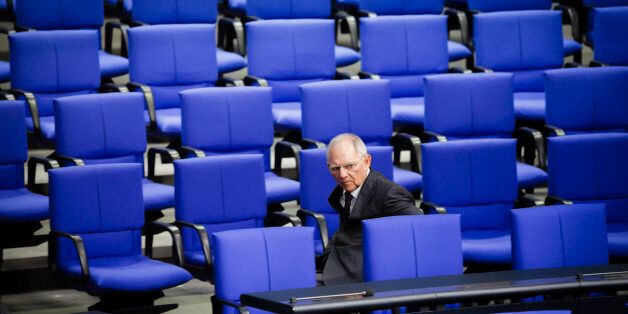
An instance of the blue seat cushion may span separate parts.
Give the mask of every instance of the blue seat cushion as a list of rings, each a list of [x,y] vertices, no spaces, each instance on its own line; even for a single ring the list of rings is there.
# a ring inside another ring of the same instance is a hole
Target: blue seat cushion
[[[463,255],[465,262],[480,263],[503,264],[511,264],[511,242],[509,229],[493,229],[491,230],[467,230],[462,232],[462,245]]]
[[[221,49],[216,50],[217,55],[217,59],[218,71],[221,74],[236,71],[244,68],[248,65],[245,59],[237,53],[225,51]]]
[[[272,172],[265,172],[264,176],[265,180],[266,196],[268,204],[273,204],[296,200],[299,196],[300,185],[299,182],[278,176]]]
[[[471,56],[472,55],[470,49],[468,48],[464,45],[460,43],[453,41],[448,41],[447,45],[449,58],[449,61],[455,61],[467,58]]]
[[[89,259],[90,282],[89,286],[92,290],[105,292],[110,291],[133,292],[140,292],[159,291],[180,285],[192,279],[192,276],[185,270],[177,266],[162,262],[150,259],[141,255],[135,255],[131,256]],[[80,264],[74,260],[71,264],[61,266],[61,269],[65,270],[72,275],[77,276],[81,274]]]
[[[614,223],[608,223],[607,226],[609,255],[612,257],[628,257],[628,224]]]
[[[395,125],[422,126],[424,122],[424,97],[401,97],[399,98],[391,98],[391,117]]]
[[[126,58],[108,53],[104,51],[100,50],[99,53],[100,71],[102,77],[115,77],[123,75],[128,73],[129,62]]]
[[[518,92],[514,94],[514,102],[515,118],[518,120],[539,122],[543,122],[545,119],[545,92]]]
[[[287,130],[300,130],[301,126],[301,102],[283,102],[281,103],[273,103],[272,106],[273,120],[276,128]]]
[[[174,187],[167,185],[153,182],[147,179],[148,178],[143,178],[142,182],[143,194],[145,210],[148,211],[156,210],[160,210],[165,208],[174,207],[175,199],[174,201],[175,195]]]
[[[10,80],[10,62],[0,61],[0,82],[6,82]]]
[[[48,197],[30,192],[25,188],[13,190],[0,190],[0,220],[2,223],[21,222],[29,222],[40,221],[48,218],[49,214],[48,205]]]
[[[40,118],[40,127],[41,133],[46,139],[50,140],[54,140],[55,136],[55,125],[54,116],[44,116]],[[34,130],[33,121],[29,116],[26,121],[27,130],[32,131]]]
[[[162,109],[156,110],[156,118],[157,128],[160,133],[167,136],[179,136],[181,133],[181,112],[180,108],[170,108],[168,109]],[[149,115],[147,111],[145,111],[145,120],[148,125],[149,122]]]
[[[335,46],[335,51],[336,67],[342,67],[347,66],[356,63],[361,59],[360,54],[356,51],[350,48],[342,46]]]
[[[197,250],[199,251],[184,251],[184,257],[186,264],[194,265],[196,266],[203,267],[207,264],[206,263],[204,254],[202,250]],[[209,239],[211,239],[211,235],[210,234]],[[196,236],[196,234],[193,235]]]
[[[416,191],[420,191],[422,188],[422,175],[418,173],[409,170],[403,169],[397,167],[393,167],[393,181],[407,190],[412,192]]]
[[[565,39],[563,40],[563,44],[564,52],[565,56],[570,56],[582,51],[582,45],[576,41],[572,39]]]
[[[532,188],[542,186],[547,184],[547,180],[548,176],[546,172],[539,168],[522,162],[517,162],[517,177],[520,190],[521,189]]]

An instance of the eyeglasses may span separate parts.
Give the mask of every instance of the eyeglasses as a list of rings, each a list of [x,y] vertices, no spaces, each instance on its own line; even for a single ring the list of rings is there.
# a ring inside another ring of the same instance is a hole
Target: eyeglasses
[[[337,173],[339,172],[341,168],[343,168],[347,171],[353,172],[353,171],[357,170],[357,168],[360,162],[365,156],[366,155],[364,155],[360,157],[360,158],[357,162],[353,163],[348,163],[343,165],[337,166],[329,166],[329,163],[328,165],[329,171],[332,173]]]

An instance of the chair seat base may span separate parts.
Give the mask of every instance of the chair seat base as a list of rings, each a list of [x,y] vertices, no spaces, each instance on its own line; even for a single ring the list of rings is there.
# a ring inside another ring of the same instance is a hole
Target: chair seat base
[[[118,294],[114,294],[101,297],[99,302],[88,307],[88,311],[98,311],[108,313],[163,313],[178,308],[178,304],[155,305],[154,301],[164,296],[163,291],[138,295]]]

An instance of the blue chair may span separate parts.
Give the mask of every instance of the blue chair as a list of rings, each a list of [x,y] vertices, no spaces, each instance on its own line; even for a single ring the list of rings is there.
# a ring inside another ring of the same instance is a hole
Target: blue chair
[[[476,52],[476,65],[498,72],[508,72],[514,74],[514,100],[515,116],[518,122],[530,124],[538,124],[543,123],[545,116],[545,101],[543,72],[550,69],[559,68],[563,65],[562,28],[560,11],[513,11],[478,14],[474,16],[474,40]]]
[[[559,0],[558,3],[572,7],[577,11],[579,23],[579,29],[582,34],[587,34],[583,38],[584,42],[589,46],[593,46],[595,42],[595,20],[598,12],[595,12],[599,9],[602,9],[614,7],[623,7],[628,6],[628,0]]]
[[[248,309],[239,303],[240,295],[245,293],[254,292],[316,287],[316,276],[312,243],[313,228],[297,227],[299,228],[273,228],[234,230],[214,233],[212,237],[215,244],[214,251],[216,284],[215,289],[216,293],[212,300],[213,313],[241,313],[247,309],[252,313],[262,313],[263,311]]]
[[[184,265],[195,272],[200,278],[212,280],[212,267],[213,263],[210,248],[214,246],[209,237],[212,233],[227,230],[264,227],[264,218],[267,217],[263,159],[261,155],[239,155],[235,154],[230,156],[217,156],[205,158],[194,158],[175,161],[175,225],[179,226],[182,230]],[[274,212],[268,214],[268,217],[288,218],[293,225],[300,225],[298,218],[282,213]]]
[[[554,268],[575,266],[608,265],[608,248],[604,204],[576,204],[578,205],[547,206],[536,208],[516,209],[511,211],[512,233],[513,269]]]
[[[465,264],[471,267],[490,265],[493,270],[497,267],[511,265],[510,210],[515,207],[517,201],[517,187],[515,153],[515,139],[482,139],[427,143],[422,145],[424,186],[422,207],[427,214],[433,212],[461,214],[462,250]]]
[[[544,167],[545,145],[542,134],[538,131],[523,127],[515,128],[515,119],[513,105],[513,75],[504,73],[486,74],[461,75],[451,74],[438,75],[424,78],[425,92],[425,142],[481,138],[517,138],[519,147],[525,147],[524,158],[529,163],[517,162],[517,179],[520,189],[530,189],[547,184],[547,174],[542,170],[534,166],[535,152],[539,157],[539,164]]]
[[[108,164],[82,167],[70,167],[50,171],[50,216],[51,230],[49,240],[49,264],[53,273],[77,289],[99,297],[102,301],[88,308],[91,310],[109,311],[124,308],[151,307],[155,300],[163,296],[162,290],[183,284],[191,279],[191,275],[182,268],[148,258],[142,254],[142,229],[151,234],[158,230],[168,230],[173,237],[173,251],[176,261],[181,259],[178,228],[155,222],[144,224],[144,211],[141,181],[143,170],[140,164]],[[147,239],[147,252],[153,243]]]
[[[242,154],[264,154],[264,176],[266,195],[266,203],[271,204],[277,204],[298,199],[299,193],[299,182],[278,176],[270,170],[270,150],[273,143],[272,96],[270,88],[243,87],[241,88],[207,88],[184,91],[180,93],[182,104],[182,149],[189,151],[196,157],[221,155]],[[280,152],[282,147],[293,149],[293,153],[299,149],[298,145],[285,142],[278,142],[276,152]],[[281,157],[276,153],[275,158],[280,161]]]
[[[10,82],[11,76],[10,63],[5,61],[0,61],[0,83]]]
[[[546,123],[545,132],[547,136],[567,135],[589,133],[614,132],[628,132],[628,109],[625,105],[628,101],[628,90],[624,87],[628,79],[628,69],[619,67],[604,67],[599,68],[564,69],[547,71],[545,75],[546,105]]]
[[[360,20],[362,51],[362,71],[360,75],[364,78],[380,78],[390,80],[391,100],[391,116],[395,126],[402,126],[422,128],[424,120],[423,94],[423,85],[422,78],[427,75],[448,72],[447,33],[447,18],[443,16],[426,16],[385,16],[373,18],[364,18]]]
[[[594,50],[594,61],[591,65],[605,65],[628,66],[628,43],[628,1],[623,1],[625,6],[594,8],[591,12],[592,28],[588,34],[589,41]]]
[[[104,9],[103,0],[82,1],[68,0],[18,0],[16,3],[16,17],[15,24],[17,30],[26,30],[30,29],[43,30],[56,30],[89,29],[98,31],[100,38],[100,29],[104,22]],[[105,78],[109,78],[127,74],[129,63],[126,58],[112,54],[110,49],[109,51],[98,50],[101,77]]]
[[[333,21],[327,20],[266,20],[246,23],[248,47],[249,75],[245,80],[248,85],[267,86],[272,87],[273,99],[272,109],[275,130],[292,132],[301,130],[301,110],[299,85],[306,83],[333,79],[336,73],[334,57],[334,40]]]
[[[57,128],[56,149],[52,156],[63,165],[79,165],[130,163],[138,163],[144,165],[144,154],[147,145],[143,111],[144,99],[142,95],[137,93],[106,93],[108,94],[86,95],[59,98],[54,101]],[[160,210],[174,206],[174,187],[157,183],[142,177],[143,205],[148,216],[152,220],[161,216]],[[160,154],[162,159],[170,162],[174,159],[178,159],[177,151],[154,147],[148,150],[149,170],[149,177],[154,179],[155,167],[154,160],[156,155]]]
[[[548,172],[549,176],[547,204],[590,203],[606,203],[606,217],[608,237],[608,248],[611,259],[625,259],[628,255],[628,187],[625,183],[625,179],[628,175],[628,165],[626,161],[628,157],[628,134],[622,133],[605,133],[600,134],[587,134],[553,137],[548,138]]]
[[[100,75],[98,55],[99,45],[97,30],[60,30],[59,31],[25,32],[9,34],[11,69],[11,80],[12,92],[20,99],[25,100],[29,109],[26,119],[27,130],[43,142],[49,145],[54,141],[55,137],[53,99],[65,96],[97,93],[100,85]]]
[[[344,80],[301,84],[302,114],[303,123],[302,132],[303,142],[308,146],[324,147],[334,136],[343,133],[353,133],[361,137],[367,146],[386,146],[392,144],[395,148],[396,165],[399,164],[400,150],[410,150],[411,154],[412,171],[401,168],[397,166],[393,167],[393,181],[418,195],[422,186],[422,178],[419,171],[420,140],[416,137],[402,133],[398,133],[391,137],[393,130],[390,114],[390,89],[388,80]]]

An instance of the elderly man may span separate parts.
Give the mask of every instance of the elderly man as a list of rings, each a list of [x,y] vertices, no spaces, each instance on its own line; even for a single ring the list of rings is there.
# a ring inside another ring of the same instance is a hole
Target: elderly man
[[[354,134],[345,133],[337,136],[329,142],[327,154],[327,164],[332,175],[338,184],[329,197],[330,204],[338,213],[340,217],[340,225],[333,237],[322,259],[326,261],[323,273],[323,284],[328,285],[357,282],[362,281],[363,265],[363,241],[361,220],[386,216],[418,214],[422,212],[415,206],[414,199],[410,193],[402,187],[390,181],[378,172],[370,168],[371,158],[362,140]]]

